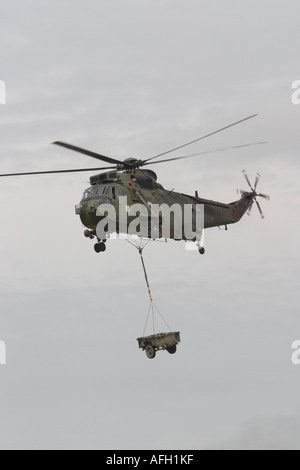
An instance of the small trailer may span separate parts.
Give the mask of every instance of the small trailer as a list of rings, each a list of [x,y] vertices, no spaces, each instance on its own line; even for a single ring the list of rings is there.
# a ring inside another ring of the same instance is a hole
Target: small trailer
[[[177,349],[177,344],[181,341],[180,336],[180,332],[170,332],[168,333],[160,333],[144,337],[137,338],[138,343],[140,348],[145,351],[148,358],[151,359],[155,358],[156,354],[156,351],[161,350],[167,350],[171,354],[175,354]]]

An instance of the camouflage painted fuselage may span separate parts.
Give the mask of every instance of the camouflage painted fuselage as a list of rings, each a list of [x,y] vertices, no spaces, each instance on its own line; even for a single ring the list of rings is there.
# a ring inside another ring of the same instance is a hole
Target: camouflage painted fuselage
[[[151,215],[151,206],[166,204],[170,207],[176,204],[181,206],[188,205],[194,207],[198,204],[204,205],[204,229],[220,226],[225,226],[238,222],[250,206],[252,196],[246,193],[237,201],[227,204],[166,190],[157,182],[156,174],[150,170],[130,170],[132,171],[121,172],[117,171],[98,175],[91,177],[91,186],[85,191],[80,204],[76,206],[76,213],[79,215],[84,226],[93,231],[96,231],[96,227],[102,218],[96,215],[99,204],[111,204],[114,206],[118,221],[119,205],[119,200],[120,196],[127,196],[127,203],[129,207],[135,204],[143,204],[149,212],[149,218]],[[128,226],[135,217],[128,216]],[[170,238],[174,238],[174,231],[171,226]],[[117,223],[116,232],[119,233],[119,227]]]

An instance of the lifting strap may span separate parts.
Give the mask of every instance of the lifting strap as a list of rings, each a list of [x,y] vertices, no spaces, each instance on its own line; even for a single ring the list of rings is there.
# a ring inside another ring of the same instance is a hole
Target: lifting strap
[[[155,334],[156,328],[155,322],[156,324],[155,317],[156,317],[155,312],[156,311],[159,315],[170,331],[171,333],[171,328],[166,321],[160,312],[154,304],[148,278],[146,269],[143,257],[143,248],[139,247],[139,252],[143,269],[148,290],[149,297],[150,299],[150,303],[147,317],[144,329],[143,335],[144,337],[147,326],[149,318],[150,312],[152,312],[153,333],[154,334]]]
[[[150,298],[150,302],[153,302],[153,300],[151,292],[150,287],[146,270],[143,257],[143,251],[140,247],[139,249],[140,256],[142,264],[142,265],[144,272],[146,282],[148,290],[149,298]]]
[[[155,334],[156,328],[156,316],[155,312],[157,312],[161,319],[165,324],[168,328],[171,333],[171,327],[170,327],[161,313],[154,304],[150,287],[147,273],[143,257],[143,251],[150,241],[149,238],[144,244],[142,239],[139,245],[134,239],[130,240],[130,237],[126,236],[124,239],[133,246],[138,249],[144,273],[146,283],[150,300],[150,303],[147,317],[143,335],[144,337],[147,326],[150,314],[152,311],[153,334]]]

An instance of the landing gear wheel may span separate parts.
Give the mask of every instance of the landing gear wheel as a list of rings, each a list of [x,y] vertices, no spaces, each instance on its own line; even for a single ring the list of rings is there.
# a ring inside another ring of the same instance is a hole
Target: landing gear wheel
[[[100,243],[96,243],[94,246],[94,249],[96,253],[100,253],[101,251],[101,245]]]
[[[202,247],[200,249],[199,247],[199,252],[202,256],[205,252],[205,248],[203,247]]]
[[[97,243],[94,245],[94,249],[96,253],[104,252],[106,251],[106,247],[105,243],[101,242],[102,243]]]
[[[167,350],[169,354],[175,354],[177,350],[177,346],[175,345],[168,347]]]
[[[145,350],[146,354],[149,359],[154,359],[156,355],[156,352],[153,346],[151,345],[147,345]]]

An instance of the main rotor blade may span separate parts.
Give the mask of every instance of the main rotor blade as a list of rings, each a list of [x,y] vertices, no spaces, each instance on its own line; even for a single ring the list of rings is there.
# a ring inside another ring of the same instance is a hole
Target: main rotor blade
[[[119,160],[96,153],[79,147],[66,143],[59,141],[55,141],[57,142],[53,142],[53,144],[58,145],[77,152],[84,154],[97,159],[100,160],[113,164],[122,164],[123,162]]]
[[[111,169],[115,169],[115,167],[107,167],[105,168],[88,168],[80,169],[60,170],[45,171],[33,172],[14,173],[6,174],[0,174],[0,177],[25,176],[34,175],[52,174],[67,173],[84,172],[91,171],[89,172],[104,170]]]
[[[140,166],[144,166],[173,161],[189,158],[197,156],[204,155],[216,152],[220,152],[228,150],[237,149],[252,146],[266,144],[269,142],[263,141],[265,142],[260,142],[252,143],[236,146],[221,148],[208,151],[201,152],[184,156],[171,158],[162,160],[155,162],[149,162],[149,160],[147,160]]]
[[[248,117],[229,125],[218,130],[201,137],[185,144],[172,149],[152,157],[145,160],[144,161],[145,163],[159,157],[180,149],[209,137],[239,124],[243,122],[253,118],[257,116],[257,114],[255,114]]]

